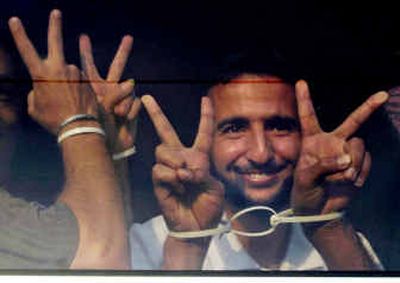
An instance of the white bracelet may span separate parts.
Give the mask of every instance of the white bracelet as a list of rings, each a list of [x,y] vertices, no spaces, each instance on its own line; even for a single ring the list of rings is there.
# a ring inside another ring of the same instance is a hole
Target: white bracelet
[[[293,209],[288,209],[278,213],[270,207],[266,206],[256,206],[247,208],[240,211],[233,215],[226,223],[222,223],[219,227],[215,228],[198,231],[191,231],[181,232],[169,231],[169,236],[182,239],[206,237],[218,235],[231,232],[238,235],[249,237],[259,237],[267,235],[273,233],[275,229],[279,224],[292,223],[304,223],[321,222],[328,221],[341,218],[344,216],[344,212],[333,212],[328,214],[305,216],[293,216]],[[255,210],[263,210],[272,213],[272,216],[270,218],[269,223],[271,227],[263,231],[257,232],[248,232],[236,230],[232,228],[231,222],[242,215]]]
[[[70,129],[58,136],[57,142],[60,144],[62,141],[68,138],[76,135],[85,134],[95,133],[100,135],[105,136],[105,133],[101,128],[97,127],[78,127],[76,128]]]
[[[83,120],[88,120],[97,121],[97,117],[93,115],[89,114],[77,114],[72,116],[71,116],[64,120],[60,125],[58,129],[58,133],[60,133],[62,129],[68,125],[69,124],[76,121]]]
[[[137,147],[133,146],[132,147],[123,151],[118,153],[114,153],[112,156],[112,158],[114,161],[123,159],[132,155],[136,153],[136,148]]]

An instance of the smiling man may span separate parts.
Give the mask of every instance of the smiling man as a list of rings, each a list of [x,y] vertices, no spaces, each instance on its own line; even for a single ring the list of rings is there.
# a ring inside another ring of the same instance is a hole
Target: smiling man
[[[278,212],[291,208],[295,216],[323,216],[335,214],[346,209],[356,190],[364,184],[371,165],[371,159],[361,139],[351,137],[359,127],[387,98],[386,92],[380,92],[372,96],[358,108],[333,132],[324,132],[319,126],[306,82],[300,80],[294,85],[282,75],[277,76],[265,71],[249,69],[232,72],[210,88],[208,96],[202,99],[200,124],[196,138],[191,147],[185,147],[152,96],[143,96],[142,101],[152,120],[161,141],[155,152],[156,162],[153,168],[153,185],[163,215],[142,224],[135,224],[131,229],[132,266],[136,269],[146,269],[265,270],[360,270],[380,268],[380,264],[367,240],[353,229],[352,225],[342,218],[311,224],[284,224],[276,226],[273,233],[259,237],[251,237],[238,233],[214,233],[216,228],[242,210],[254,206],[267,206]],[[262,211],[245,214],[231,222],[233,230],[244,232],[258,232],[267,229],[268,215]]]
[[[290,186],[296,161],[298,159],[301,142],[300,130],[297,118],[297,111],[295,98],[292,87],[276,77],[263,77],[247,74],[239,77],[227,85],[218,85],[211,89],[210,94],[215,111],[216,133],[215,131],[212,152],[212,159],[216,173],[229,188],[227,192],[227,197],[238,195],[240,201],[245,199],[255,203],[269,203],[279,201],[281,195],[285,193]],[[287,202],[287,197],[283,202]]]

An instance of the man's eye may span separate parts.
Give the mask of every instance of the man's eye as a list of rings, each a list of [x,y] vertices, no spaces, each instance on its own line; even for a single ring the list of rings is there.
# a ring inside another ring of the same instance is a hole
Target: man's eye
[[[291,129],[287,129],[289,128],[282,126],[284,125],[269,125],[265,127],[266,130],[278,132],[284,131],[288,131]]]
[[[230,133],[234,133],[239,132],[244,128],[240,125],[232,124],[224,126],[221,130],[221,133],[225,133],[223,134]]]
[[[275,135],[286,135],[290,133],[291,132],[286,129],[276,128],[268,128],[265,130]]]
[[[242,132],[245,128],[245,124],[243,123],[231,123],[223,126],[220,130],[221,133],[224,134],[232,134]]]
[[[275,134],[280,135],[285,135],[298,130],[298,126],[294,123],[290,121],[277,121],[270,123],[266,123],[265,128],[265,130],[270,131]]]

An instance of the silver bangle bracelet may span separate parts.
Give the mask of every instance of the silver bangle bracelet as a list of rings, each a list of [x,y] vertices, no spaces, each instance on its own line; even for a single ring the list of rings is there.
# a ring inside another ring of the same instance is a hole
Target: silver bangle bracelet
[[[60,125],[57,133],[60,133],[64,127],[65,127],[71,123],[76,121],[85,120],[97,121],[97,117],[93,115],[89,114],[77,114],[72,116],[71,116],[63,121]]]
[[[97,127],[78,127],[66,131],[60,135],[58,137],[57,141],[60,145],[61,143],[61,142],[70,137],[83,134],[89,134],[93,133],[98,134],[102,136],[105,136],[105,133],[101,128]]]

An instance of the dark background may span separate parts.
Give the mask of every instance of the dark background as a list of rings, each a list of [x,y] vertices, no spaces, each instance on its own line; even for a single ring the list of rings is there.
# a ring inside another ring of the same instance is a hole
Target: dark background
[[[138,83],[136,94],[152,93],[160,103],[184,142],[190,145],[195,134],[199,109],[199,100],[206,90],[205,80],[213,79],[222,59],[241,51],[256,48],[283,58],[305,79],[310,83],[314,102],[323,127],[327,130],[334,128],[358,105],[373,92],[400,84],[399,64],[400,52],[400,19],[395,5],[385,1],[374,2],[302,1],[238,1],[234,2],[214,1],[113,1],[29,1],[15,0],[2,4],[0,15],[0,40],[5,44],[13,46],[7,30],[7,19],[15,14],[21,18],[34,44],[42,54],[46,54],[46,38],[48,13],[54,7],[63,11],[65,49],[68,62],[78,64],[78,37],[80,33],[88,33],[92,38],[96,62],[104,75],[123,34],[129,33],[135,37],[133,53],[126,69],[125,78],[134,77]],[[357,134],[364,138],[373,157],[373,167],[368,181],[353,204],[349,214],[358,230],[364,233],[371,242],[388,270],[400,270],[400,237],[398,205],[400,195],[397,174],[400,163],[397,135],[383,112],[378,110]],[[17,156],[13,162],[14,176],[13,192],[19,196],[48,204],[52,202],[62,186],[62,163],[55,140],[25,116],[22,120],[23,135],[19,138]],[[131,159],[133,205],[135,221],[143,221],[156,214],[158,209],[153,196],[150,177],[151,167],[154,161],[153,150],[159,141],[146,114],[142,112],[140,116],[139,134],[137,144],[138,153]],[[20,101],[24,101],[29,85],[23,81],[28,77],[22,67],[15,75],[20,82]]]

